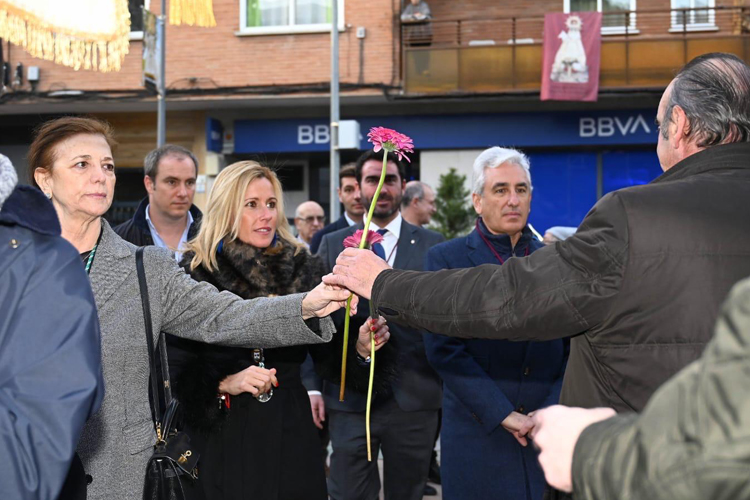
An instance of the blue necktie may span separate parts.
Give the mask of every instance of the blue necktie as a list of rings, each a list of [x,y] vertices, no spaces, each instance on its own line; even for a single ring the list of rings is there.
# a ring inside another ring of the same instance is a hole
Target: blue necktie
[[[375,254],[379,257],[384,260],[386,260],[384,249],[381,243],[376,243],[372,245],[372,249]],[[379,229],[378,228],[377,233],[381,235],[385,235],[388,231],[387,229]]]

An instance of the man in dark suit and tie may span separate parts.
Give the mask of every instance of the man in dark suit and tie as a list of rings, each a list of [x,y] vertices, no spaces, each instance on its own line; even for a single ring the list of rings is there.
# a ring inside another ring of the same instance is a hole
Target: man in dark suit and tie
[[[343,402],[339,402],[339,385],[325,380],[322,390],[327,411],[333,452],[331,459],[329,494],[333,500],[372,500],[378,498],[380,486],[377,464],[378,452],[382,450],[384,466],[384,495],[386,500],[421,500],[426,483],[442,395],[440,379],[427,362],[421,331],[395,326],[392,330],[390,346],[396,357],[394,378],[374,396],[371,418],[372,452],[374,460],[368,463],[365,434],[365,417],[366,395],[349,390]],[[370,230],[383,233],[382,251],[385,259],[396,269],[422,270],[426,253],[434,245],[443,241],[441,234],[406,223],[399,212],[405,183],[403,165],[389,152],[385,182],[376,205]],[[380,178],[383,152],[369,151],[361,156],[356,163],[356,178],[359,183],[363,205],[369,209]],[[364,226],[359,224],[325,235],[318,252],[328,269],[332,269],[339,254],[343,249],[343,240]],[[369,315],[368,304],[360,303],[357,316],[351,319],[350,331],[354,331]],[[339,315],[333,318],[341,335],[344,316]],[[360,359],[351,362],[367,362]]]
[[[329,224],[315,234],[312,239],[310,245],[310,251],[313,255],[317,253],[322,239],[325,235],[333,232],[362,222],[365,208],[362,206],[359,184],[356,179],[354,162],[342,167],[339,173],[339,183],[338,194],[339,200],[344,208],[344,212],[338,220]]]

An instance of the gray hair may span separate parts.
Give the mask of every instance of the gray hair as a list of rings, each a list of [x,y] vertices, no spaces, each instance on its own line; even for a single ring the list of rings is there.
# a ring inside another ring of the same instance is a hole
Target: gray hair
[[[425,193],[425,187],[432,189],[429,185],[420,181],[410,181],[404,191],[402,198],[401,206],[404,208],[409,206],[414,199],[420,200],[424,199]]]
[[[198,161],[195,155],[189,150],[179,145],[165,144],[165,145],[155,149],[148,153],[144,160],[144,174],[155,180],[158,173],[158,165],[163,158],[170,156],[176,156],[181,158],[186,157],[190,158],[194,164],[196,172],[196,177],[198,174]]]
[[[699,147],[708,147],[724,143],[741,142],[750,142],[750,67],[742,60],[735,55],[723,53],[708,53],[695,58],[682,68],[675,78],[660,129],[663,138],[668,138],[668,126],[671,122],[673,109],[677,106],[684,110],[690,125],[689,134]]]
[[[473,190],[475,194],[482,195],[485,182],[485,169],[490,168],[496,168],[505,163],[510,163],[522,167],[528,176],[529,182],[529,189],[532,189],[531,182],[530,164],[528,158],[521,152],[515,149],[509,148],[492,147],[482,152],[475,160],[473,166],[473,176],[472,180]]]

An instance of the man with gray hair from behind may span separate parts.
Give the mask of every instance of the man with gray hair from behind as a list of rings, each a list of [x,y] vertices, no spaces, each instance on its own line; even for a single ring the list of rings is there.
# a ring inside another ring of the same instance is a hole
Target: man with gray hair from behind
[[[750,220],[750,66],[733,54],[711,53],[694,58],[675,77],[664,92],[657,111],[659,130],[656,152],[664,173],[649,184],[612,191],[597,202],[572,237],[501,265],[423,274],[389,268],[368,252],[346,249],[325,283],[345,286],[364,299],[372,298],[373,307],[390,322],[453,336],[521,340],[546,340],[571,336],[571,351],[560,398],[562,405],[581,407],[543,409],[533,416],[535,444],[541,447],[540,461],[549,484],[582,499],[712,499],[747,498],[749,451],[746,425],[748,398],[734,399],[750,386],[744,378],[731,382],[731,372],[712,374],[699,385],[683,385],[664,407],[650,397],[665,381],[699,358],[711,338],[722,300],[736,282],[750,275],[750,232],[741,230]],[[640,412],[658,408],[658,418],[611,417],[616,413]],[[729,458],[719,469],[716,464],[721,457]],[[738,356],[748,348],[738,344]]]

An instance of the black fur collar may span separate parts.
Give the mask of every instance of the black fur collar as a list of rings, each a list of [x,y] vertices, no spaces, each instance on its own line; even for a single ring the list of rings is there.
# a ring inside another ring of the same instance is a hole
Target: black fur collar
[[[323,265],[317,256],[312,256],[304,248],[294,255],[296,248],[279,238],[277,244],[266,249],[260,249],[237,240],[224,244],[222,249],[217,255],[218,269],[212,272],[207,271],[202,265],[192,271],[189,270],[189,263],[193,256],[192,252],[185,254],[182,264],[196,281],[208,281],[221,290],[229,290],[245,299],[260,297],[279,296],[309,291],[319,283],[323,274]]]

